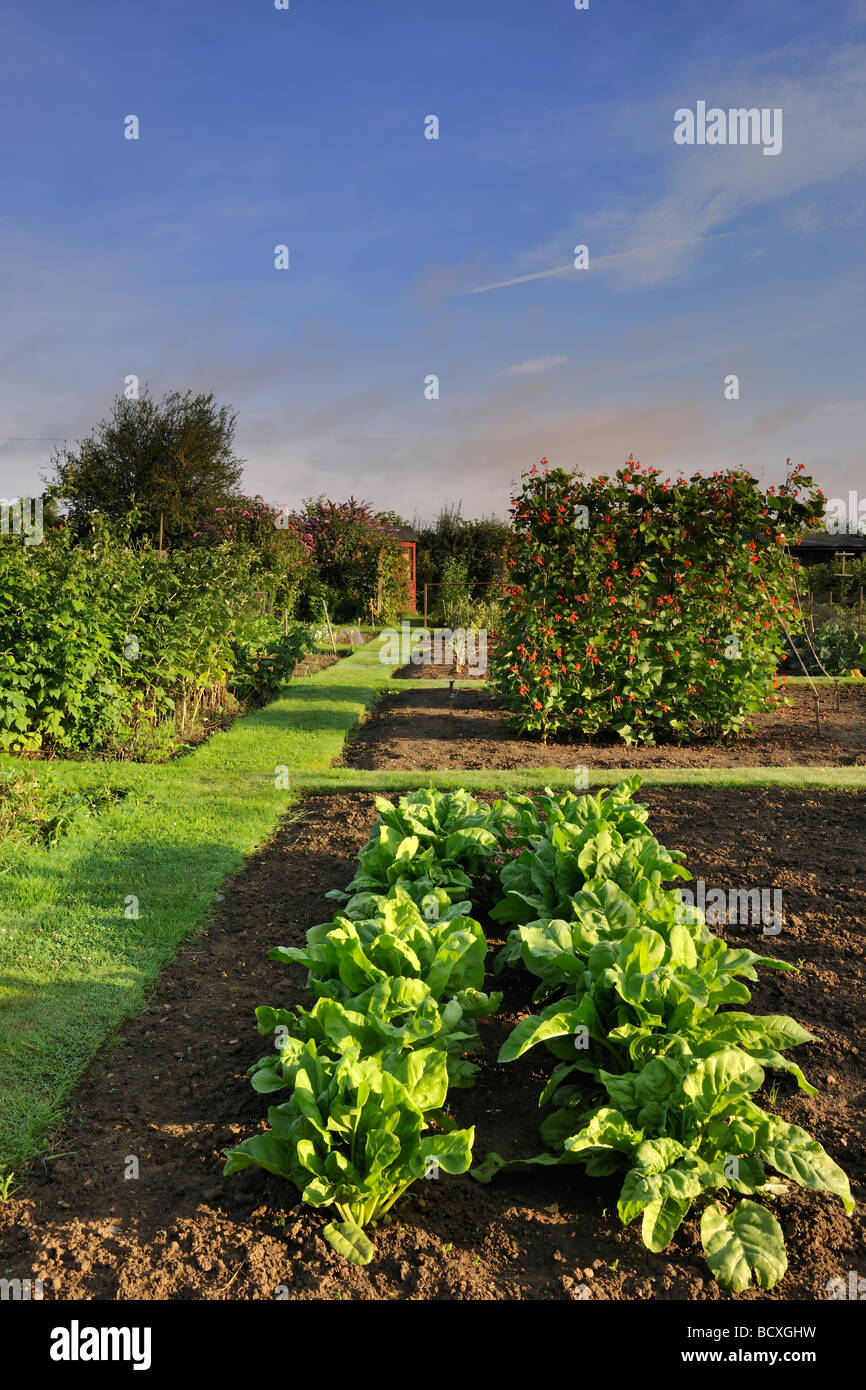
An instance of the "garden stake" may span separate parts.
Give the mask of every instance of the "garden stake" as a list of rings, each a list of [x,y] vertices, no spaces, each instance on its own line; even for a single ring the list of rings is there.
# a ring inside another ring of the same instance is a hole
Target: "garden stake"
[[[322,599],[322,603],[326,622],[333,649],[334,656],[336,654],[336,643],[328,613],[327,607],[324,599]]]

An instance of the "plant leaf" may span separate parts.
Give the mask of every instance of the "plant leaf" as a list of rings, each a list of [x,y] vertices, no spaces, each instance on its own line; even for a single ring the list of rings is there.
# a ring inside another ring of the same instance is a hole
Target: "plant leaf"
[[[787,1268],[787,1260],[781,1227],[771,1213],[756,1203],[743,1198],[730,1214],[714,1203],[707,1207],[701,1221],[701,1237],[709,1266],[719,1284],[736,1292],[741,1292],[755,1282],[762,1288],[772,1288],[783,1276]]]
[[[332,1222],[324,1228],[323,1234],[334,1249],[344,1258],[354,1263],[365,1265],[369,1263],[374,1253],[374,1246],[363,1230],[355,1222]]]

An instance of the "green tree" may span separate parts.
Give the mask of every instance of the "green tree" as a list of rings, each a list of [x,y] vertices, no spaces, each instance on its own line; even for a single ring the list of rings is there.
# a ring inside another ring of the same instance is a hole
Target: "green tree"
[[[128,513],[133,497],[140,516],[134,539],[159,536],[161,524],[164,541],[178,543],[197,529],[200,520],[235,497],[243,463],[232,453],[237,415],[227,406],[218,406],[212,393],[170,392],[157,403],[146,386],[137,399],[116,396],[109,415],[77,449],[56,450],[51,460],[53,475],[46,480],[66,506],[69,524],[80,533],[90,529],[89,514],[96,511],[118,523]]]
[[[417,576],[419,586],[442,582],[446,565],[450,559],[460,562],[466,570],[470,586],[487,586],[501,574],[504,563],[504,555],[511,533],[510,525],[493,516],[473,519],[462,518],[459,505],[443,506],[435,522],[426,525],[416,518],[414,525],[417,537]],[[475,596],[487,597],[486,588]]]

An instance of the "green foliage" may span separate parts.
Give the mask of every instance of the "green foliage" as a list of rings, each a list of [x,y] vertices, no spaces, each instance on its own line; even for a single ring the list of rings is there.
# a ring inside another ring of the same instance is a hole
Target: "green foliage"
[[[303,592],[312,581],[312,538],[300,531],[285,509],[268,504],[259,496],[240,495],[213,509],[213,515],[200,520],[199,527],[185,543],[198,546],[205,545],[243,549],[250,574],[256,586],[266,597],[270,607],[278,617],[293,616]]]
[[[132,547],[128,530],[94,516],[91,536],[79,543],[69,527],[50,533],[39,547],[0,544],[0,749],[46,749],[67,753],[100,752],[133,757],[166,757],[203,705],[218,706],[225,701],[226,683],[237,663],[246,669],[241,677],[266,691],[270,673],[284,668],[299,640],[295,629],[288,644],[281,643],[275,627],[251,640],[250,593],[254,580],[249,549],[230,545],[171,551],[161,557],[152,547]],[[255,641],[262,641],[264,666],[255,667]]]
[[[468,573],[468,568],[464,561],[454,556],[449,556],[445,561],[442,572],[441,607],[445,620],[451,627],[465,627],[470,625],[470,612],[472,604],[471,589]]]
[[[324,1234],[336,1251],[353,1262],[367,1264],[374,1249],[363,1228],[382,1217],[416,1179],[424,1177],[433,1163],[450,1174],[469,1170],[474,1129],[430,1135],[424,1133],[445,1102],[448,1084],[445,1054],[435,1047],[408,1052],[386,1068],[381,1054],[362,1056],[358,1047],[349,1047],[337,1058],[319,1055],[314,1041],[304,1045],[296,1062],[286,1066],[286,1083],[292,1087],[291,1099],[268,1110],[269,1131],[250,1137],[227,1153],[226,1175],[254,1165],[293,1181],[305,1203],[316,1208],[333,1206],[342,1219],[325,1227]]]
[[[247,625],[243,633],[231,641],[232,670],[227,682],[229,690],[245,705],[267,703],[291,677],[298,662],[313,648],[314,640],[308,626],[301,623],[289,623],[286,632],[275,630],[272,622],[264,617]]]
[[[68,1095],[97,1051],[143,1003],[179,946],[212,923],[214,896],[250,853],[275,833],[300,793],[293,775],[290,790],[280,789],[266,772],[281,764],[312,777],[330,767],[351,727],[366,713],[389,678],[373,642],[322,671],[294,678],[265,710],[254,710],[165,767],[80,763],[59,759],[27,763],[7,756],[4,763],[17,773],[32,768],[51,798],[96,788],[107,780],[119,790],[138,789],[95,816],[77,814],[71,830],[48,851],[5,835],[1,842],[0,972],[4,981],[3,1007],[0,1011],[0,1168],[19,1168],[45,1148],[62,1127]],[[137,894],[146,906],[138,921],[121,915],[125,892]]]
[[[369,988],[394,977],[422,980],[429,988],[433,999],[470,990],[477,993],[483,983],[487,943],[479,923],[464,914],[470,903],[448,904],[442,917],[438,917],[444,895],[424,894],[418,906],[403,888],[387,896],[364,894],[363,917],[338,914],[335,920],[309,929],[306,949],[278,947],[271,952],[271,959],[302,964],[309,970],[307,985],[314,995],[346,1001]]]
[[[359,855],[359,870],[346,890],[332,890],[327,896],[340,899],[362,892],[385,893],[395,885],[411,888],[413,895],[442,887],[451,899],[462,895],[471,885],[470,872],[479,870],[499,849],[499,835],[511,816],[507,803],[496,801],[492,807],[476,801],[466,791],[442,792],[426,789],[401,797],[396,809],[385,797],[375,799],[380,815],[369,842]]]
[[[417,538],[416,566],[419,585],[443,582],[449,561],[456,561],[465,572],[468,583],[473,590],[499,578],[504,568],[504,557],[511,533],[508,523],[493,517],[474,519],[463,518],[458,507],[443,507],[435,523],[427,526],[415,520],[414,528]]]
[[[148,534],[155,543],[163,519],[164,540],[177,543],[198,529],[198,523],[235,494],[243,466],[233,453],[236,417],[229,407],[218,407],[212,393],[172,392],[156,403],[145,386],[137,400],[118,395],[107,418],[99,423],[84,446],[54,452],[52,488],[67,507],[68,524],[81,533],[89,532],[94,511],[117,523],[123,522],[134,500],[139,510],[134,539],[139,540]]]
[[[374,1249],[363,1228],[381,1217],[417,1178],[428,1176],[430,1163],[452,1174],[469,1170],[474,1130],[457,1130],[443,1110],[449,1085],[471,1086],[478,1068],[461,1055],[481,1042],[472,1020],[497,1008],[502,996],[482,993],[487,945],[480,924],[464,914],[469,901],[451,901],[469,879],[462,866],[481,867],[500,845],[490,826],[504,826],[504,809],[483,807],[464,792],[451,795],[428,791],[402,798],[399,807],[378,797],[379,820],[359,858],[361,868],[344,896],[349,901],[334,921],[310,928],[305,949],[276,947],[271,958],[307,967],[307,986],[318,999],[311,1010],[256,1009],[259,1032],[276,1037],[275,1050],[251,1068],[252,1086],[263,1094],[290,1088],[291,1098],[268,1112],[269,1131],[226,1151],[228,1175],[254,1163],[290,1179],[311,1206],[334,1206],[342,1219],[325,1227],[325,1238],[347,1259],[367,1264]],[[425,1136],[423,1132],[433,1120],[443,1133]]]
[[[511,606],[491,665],[495,686],[518,729],[546,736],[559,731],[582,738],[614,734],[627,743],[652,743],[660,736],[684,741],[699,736],[739,733],[749,714],[777,702],[775,674],[785,627],[796,632],[800,620],[795,595],[795,563],[786,550],[786,537],[819,522],[822,503],[809,478],[794,470],[779,489],[762,493],[753,477],[740,471],[663,483],[659,472],[630,462],[614,477],[585,480],[562,470],[530,471],[513,503],[515,537],[509,565]]]
[[[604,799],[549,798],[541,837],[526,806],[519,832],[533,848],[502,869],[503,902],[492,915],[521,923],[506,949],[506,964],[515,962],[515,941],[525,967],[540,980],[535,999],[551,1000],[539,1015],[522,1019],[500,1050],[500,1062],[512,1061],[542,1042],[557,1060],[540,1102],[554,1105],[540,1129],[550,1152],[517,1164],[581,1163],[592,1176],[625,1171],[617,1210],[624,1225],[641,1216],[643,1242],[654,1251],[664,1249],[697,1200],[718,1194],[772,1197],[785,1189],[767,1175],[767,1168],[807,1188],[835,1192],[849,1214],[853,1208],[847,1176],[807,1132],[760,1108],[751,1097],[763,1085],[766,1068],[787,1070],[807,1094],[817,1094],[783,1050],[814,1039],[789,1017],[751,1015],[731,1007],[748,1003],[757,965],[788,969],[782,962],[728,946],[708,929],[701,911],[687,906],[666,881],[688,875],[645,829],[645,808],[628,805],[639,779],[633,777]],[[721,1284],[739,1290],[752,1281],[769,1288],[785,1271],[784,1243],[774,1217],[747,1200],[728,1214],[718,1206],[706,1208],[701,1231],[710,1267]],[[493,1154],[476,1174],[486,1180],[504,1164]]]
[[[261,1030],[264,1021],[272,1032],[283,1024],[294,1038],[312,1036],[320,1044],[327,1036],[342,1046],[354,1041],[367,1047],[404,1049],[435,1042],[449,1055],[449,1077],[453,1085],[471,1085],[477,1068],[460,1057],[481,1043],[472,1020],[497,1009],[502,995],[482,993],[487,943],[479,923],[464,915],[470,902],[451,903],[443,890],[422,894],[417,904],[404,888],[395,888],[387,896],[365,893],[356,895],[334,921],[310,928],[305,949],[278,947],[270,952],[272,959],[307,967],[307,987],[320,1001],[308,1016],[298,1010],[300,1034],[285,1011],[257,1011]]]
[[[373,511],[369,504],[351,498],[343,504],[321,497],[305,500],[302,510],[291,518],[294,528],[309,541],[316,580],[308,589],[302,613],[304,617],[317,622],[322,620],[321,598],[326,600],[332,621],[349,621],[370,613],[370,604],[377,604],[381,579],[384,621],[391,624],[408,605],[405,555],[391,535],[391,523]]]
[[[859,558],[846,558],[844,575],[841,560],[809,566],[802,571],[800,585],[802,595],[809,587],[818,601],[826,602],[832,593],[834,605],[856,609],[860,586],[866,586],[866,556]]]
[[[787,664],[788,674],[800,674],[803,665],[810,675],[847,675],[853,669],[859,669],[863,659],[863,642],[853,630],[828,620],[817,628],[811,639],[811,649],[804,635],[795,641],[797,654],[791,651]]]

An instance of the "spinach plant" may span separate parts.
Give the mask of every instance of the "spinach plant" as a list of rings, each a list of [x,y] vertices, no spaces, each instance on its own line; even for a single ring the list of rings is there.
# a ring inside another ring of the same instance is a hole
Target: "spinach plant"
[[[623,807],[640,779],[616,788],[616,817],[601,815],[602,803],[587,797],[586,811],[548,818],[543,837],[530,827],[526,839],[536,847],[502,870],[505,899],[493,915],[522,923],[511,936],[507,951],[541,981],[534,997],[548,1002],[538,1015],[523,1019],[502,1047],[500,1061],[511,1061],[542,1042],[558,1060],[539,1102],[555,1106],[540,1127],[549,1152],[511,1164],[492,1154],[475,1175],[486,1181],[504,1165],[582,1163],[589,1174],[602,1175],[625,1169],[618,1210],[624,1225],[641,1216],[643,1241],[651,1250],[663,1250],[698,1199],[712,1199],[702,1212],[701,1234],[710,1269],[721,1284],[737,1291],[753,1282],[770,1288],[786,1270],[785,1244],[776,1217],[750,1197],[774,1197],[786,1189],[766,1168],[799,1185],[836,1193],[849,1213],[853,1208],[847,1176],[806,1131],[760,1108],[751,1097],[764,1084],[765,1068],[788,1070],[807,1094],[817,1093],[783,1050],[814,1038],[789,1017],[752,1015],[730,1006],[748,1003],[757,965],[788,970],[786,963],[729,946],[707,928],[702,912],[686,905],[666,881],[689,875]],[[745,1193],[730,1213],[715,1199]],[[578,829],[570,855],[565,846],[574,826]]]
[[[434,1164],[449,1174],[468,1171],[475,1131],[454,1129],[441,1113],[448,1087],[445,1054],[435,1047],[408,1052],[386,1070],[379,1054],[363,1057],[358,1047],[350,1047],[338,1058],[320,1055],[313,1040],[306,1043],[287,1072],[292,1090],[291,1099],[268,1110],[269,1131],[252,1136],[225,1153],[227,1175],[255,1165],[292,1181],[306,1204],[319,1208],[332,1207],[339,1217],[324,1228],[324,1236],[338,1253],[355,1263],[368,1264],[374,1248],[364,1228],[381,1219],[415,1180],[429,1174]],[[432,1121],[443,1120],[449,1132],[425,1134]]]
[[[507,803],[497,802],[491,807],[475,801],[466,791],[438,792],[429,788],[400,798],[397,808],[385,797],[376,797],[379,818],[367,846],[359,853],[359,870],[346,890],[333,890],[326,896],[342,900],[363,891],[383,893],[396,884],[423,893],[441,887],[453,898],[459,896],[473,884],[469,873],[482,871],[499,851],[506,824],[511,813]]]

